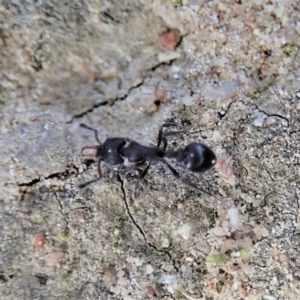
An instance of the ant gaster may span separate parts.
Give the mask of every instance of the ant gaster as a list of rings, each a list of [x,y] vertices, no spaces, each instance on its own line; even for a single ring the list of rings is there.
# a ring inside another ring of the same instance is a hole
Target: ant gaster
[[[171,149],[167,150],[167,141],[166,136],[174,133],[178,133],[181,131],[175,131],[163,132],[164,127],[176,126],[177,125],[171,122],[166,122],[159,128],[157,144],[156,148],[143,145],[129,138],[119,137],[108,138],[101,144],[97,130],[81,123],[80,127],[93,131],[96,139],[99,145],[87,146],[82,148],[81,153],[88,149],[95,150],[95,155],[83,155],[97,160],[98,178],[79,185],[79,188],[83,188],[92,183],[101,179],[102,175],[100,166],[102,161],[116,172],[123,168],[127,170],[136,168],[142,165],[147,164],[147,165],[140,175],[135,190],[136,190],[139,184],[145,177],[152,162],[161,162],[167,166],[175,178],[181,181],[188,186],[206,193],[208,193],[194,184],[188,179],[183,178],[179,173],[166,159],[175,159],[178,163],[182,164],[187,171],[202,173],[212,168],[216,163],[216,156],[210,148],[203,144],[195,142],[190,143],[184,148],[180,148],[177,150]]]

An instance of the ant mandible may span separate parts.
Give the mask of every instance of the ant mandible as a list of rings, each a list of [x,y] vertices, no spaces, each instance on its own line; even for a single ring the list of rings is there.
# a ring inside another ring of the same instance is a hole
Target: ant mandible
[[[179,180],[191,188],[199,190],[207,194],[209,194],[194,184],[188,179],[183,178],[179,173],[165,158],[170,159],[174,159],[179,163],[183,164],[184,168],[188,171],[199,173],[205,172],[213,167],[216,163],[216,156],[212,150],[204,144],[195,142],[190,143],[184,148],[180,148],[177,150],[171,149],[167,150],[167,141],[166,136],[174,133],[178,133],[181,131],[174,131],[164,132],[163,128],[177,125],[172,122],[165,122],[159,129],[157,143],[157,147],[151,147],[143,145],[129,138],[119,137],[108,138],[101,144],[97,130],[81,123],[80,127],[93,131],[96,139],[99,145],[86,146],[81,149],[81,154],[88,157],[92,155],[84,155],[83,152],[88,149],[95,150],[95,154],[91,156],[97,160],[98,178],[88,181],[79,185],[79,188],[82,188],[101,179],[102,175],[100,166],[102,162],[115,171],[119,171],[123,168],[127,169],[135,169],[140,166],[147,164],[145,168],[139,176],[138,181],[135,187],[135,192],[139,184],[145,177],[149,169],[152,162],[161,162],[167,166],[175,178]]]

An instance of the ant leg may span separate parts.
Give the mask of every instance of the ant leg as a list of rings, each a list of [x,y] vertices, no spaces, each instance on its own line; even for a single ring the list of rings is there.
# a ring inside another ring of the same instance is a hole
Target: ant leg
[[[163,151],[165,154],[167,146],[168,142],[167,144],[167,139],[164,137],[162,137],[163,143],[164,144],[163,147]]]
[[[185,130],[181,131],[171,131],[163,132],[163,128],[166,127],[177,126],[177,124],[172,122],[165,122],[160,126],[158,136],[157,148],[159,148],[159,147],[162,141],[164,143],[163,150],[165,151],[167,147],[167,141],[165,137],[169,135],[171,135],[181,133],[186,133],[186,131]]]
[[[188,132],[185,130],[181,130],[183,131],[170,131],[164,132],[164,136],[167,136],[180,133],[184,133]]]
[[[168,167],[172,173],[172,174],[175,178],[179,180],[183,183],[191,188],[198,190],[210,196],[212,196],[211,194],[204,190],[200,188],[196,185],[191,182],[190,180],[186,179],[185,179],[169,164],[166,160],[162,159],[162,160]]]
[[[102,175],[100,165],[102,160],[99,158],[97,165],[98,175],[99,175],[96,179],[88,181],[79,185],[78,188],[81,189],[82,189],[91,184],[95,182],[100,180],[102,177]]]
[[[86,146],[81,149],[81,155],[82,155],[89,158],[94,158],[95,156],[96,155],[87,154],[83,154],[83,151],[87,149],[97,150],[99,146],[97,145],[93,146]]]
[[[145,169],[143,171],[138,178],[138,181],[135,183],[133,191],[133,197],[136,198],[136,196],[138,189],[139,185],[144,179],[147,174],[148,171],[150,167],[151,163],[149,163]]]
[[[82,189],[91,184],[101,179],[102,178],[97,177],[99,178],[97,178],[93,180],[88,181],[79,185],[78,186],[79,189]]]
[[[101,143],[98,136],[98,130],[97,130],[82,123],[79,125],[79,126],[86,129],[93,131],[95,134],[95,138],[100,145],[101,145]]]
[[[176,126],[178,124],[171,122],[166,122],[162,124],[159,129],[158,136],[157,147],[158,149],[163,139],[163,128],[166,127]]]
[[[99,158],[98,161],[97,165],[97,169],[99,177],[100,179],[102,177],[101,168],[101,163],[102,159]]]

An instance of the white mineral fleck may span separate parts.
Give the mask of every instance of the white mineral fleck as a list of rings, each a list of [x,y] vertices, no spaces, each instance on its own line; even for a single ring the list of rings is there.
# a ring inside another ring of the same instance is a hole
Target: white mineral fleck
[[[184,105],[188,106],[192,104],[194,100],[192,96],[185,96],[180,99],[180,103],[184,104]]]
[[[170,286],[168,286],[167,289],[170,294],[173,294],[174,293],[174,289]]]
[[[160,52],[158,55],[158,60],[160,63],[164,62],[168,62],[173,60],[178,59],[182,56],[181,55],[179,52],[174,51],[170,51],[168,52]]]
[[[238,86],[238,82],[234,80],[230,80],[232,81],[227,81],[223,83],[222,84],[220,87],[220,92],[225,95],[227,95],[231,94],[235,91]]]
[[[265,116],[264,115],[260,115],[254,119],[254,126],[258,127],[262,127],[265,119]]]
[[[168,248],[170,244],[169,240],[167,239],[163,239],[162,244],[162,248]]]
[[[188,238],[189,240],[190,234],[192,227],[190,224],[187,223],[183,225],[179,227],[178,226],[177,232],[181,237],[187,240]]]
[[[271,295],[263,295],[262,298],[264,300],[278,300],[278,298]]]
[[[176,282],[177,281],[175,276],[173,275],[163,275],[161,278],[161,283],[166,284],[172,284]]]
[[[232,208],[228,210],[228,214],[227,212],[230,221],[230,225],[233,231],[234,230],[235,230],[239,228],[239,225],[240,221],[238,209],[234,208]]]
[[[152,274],[154,270],[152,266],[153,265],[147,264],[146,267],[146,275],[148,275]]]

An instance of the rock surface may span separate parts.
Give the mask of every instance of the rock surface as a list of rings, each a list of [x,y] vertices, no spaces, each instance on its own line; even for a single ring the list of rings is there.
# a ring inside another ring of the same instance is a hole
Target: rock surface
[[[0,3],[0,121],[1,139],[0,156],[0,281],[1,299],[300,299],[299,217],[300,99],[300,56],[299,51],[300,19],[296,1],[124,1],[5,1]],[[203,141],[215,150],[219,157],[216,169],[202,175],[189,174],[190,178],[213,196],[192,190],[175,180],[165,166],[154,163],[134,200],[132,190],[137,178],[134,173],[113,178],[103,165],[103,180],[79,191],[77,185],[97,176],[95,164],[84,164],[79,154],[82,146],[95,144],[93,133],[78,127],[82,122],[98,129],[102,142],[109,136],[127,136],[147,145],[156,143],[158,128],[164,120],[171,118],[178,123],[178,129],[187,132],[168,137],[170,147],[181,147],[194,140]]]

